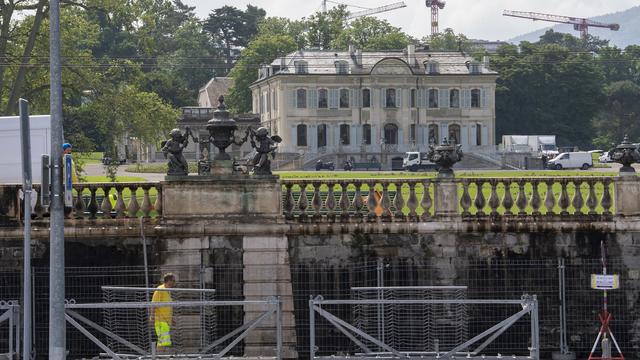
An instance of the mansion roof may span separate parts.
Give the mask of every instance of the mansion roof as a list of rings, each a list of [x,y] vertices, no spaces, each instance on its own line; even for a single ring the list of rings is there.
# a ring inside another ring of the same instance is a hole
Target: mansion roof
[[[431,75],[497,75],[497,73],[487,68],[486,60],[481,62],[466,54],[459,52],[427,51],[416,50],[411,44],[408,49],[395,51],[360,51],[352,48],[348,51],[314,50],[300,50],[275,60],[269,65],[260,67],[258,82],[275,75],[307,74],[316,75],[337,75],[374,74],[414,75],[418,74]]]

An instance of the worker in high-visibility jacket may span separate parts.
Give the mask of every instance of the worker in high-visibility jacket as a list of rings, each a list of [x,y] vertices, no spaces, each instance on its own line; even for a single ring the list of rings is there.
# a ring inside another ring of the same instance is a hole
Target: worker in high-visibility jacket
[[[160,306],[152,309],[150,318],[150,322],[154,324],[155,331],[157,336],[157,346],[158,352],[165,352],[172,346],[171,337],[172,314],[172,310],[171,306]],[[172,298],[170,292],[162,289],[168,289],[174,287],[176,283],[176,279],[175,275],[171,273],[166,273],[163,278],[163,283],[156,288],[159,289],[153,292],[152,303],[163,302],[171,302]]]

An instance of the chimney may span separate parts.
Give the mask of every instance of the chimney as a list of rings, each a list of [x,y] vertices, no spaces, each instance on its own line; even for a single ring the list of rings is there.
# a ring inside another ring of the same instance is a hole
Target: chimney
[[[489,69],[490,65],[490,60],[489,56],[485,56],[487,55],[483,56],[482,62],[485,69]]]
[[[349,55],[353,55],[355,53],[356,49],[355,45],[350,44],[348,47]]]
[[[414,67],[416,62],[415,53],[415,45],[411,44],[410,43],[407,47],[407,61],[411,67]]]
[[[362,55],[362,50],[358,49],[356,49],[355,52],[355,61],[354,59],[355,64],[359,67],[361,67],[363,66]]]
[[[286,71],[287,67],[286,57],[281,57],[280,60],[280,70],[281,72]]]

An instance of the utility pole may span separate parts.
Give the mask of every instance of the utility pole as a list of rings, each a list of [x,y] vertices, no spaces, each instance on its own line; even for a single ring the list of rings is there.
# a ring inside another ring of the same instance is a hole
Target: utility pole
[[[62,118],[62,94],[60,44],[60,0],[50,0],[50,104],[51,126],[51,151],[52,173],[51,190],[52,194],[50,212],[50,265],[49,288],[49,359],[58,360],[63,360],[66,356],[65,334],[66,324],[64,303],[65,297],[64,252],[64,213],[62,187],[62,141],[63,137]]]
[[[20,128],[21,132],[22,157],[23,173],[24,213],[23,265],[23,350],[23,359],[28,360],[32,359],[32,341],[31,337],[32,327],[32,316],[31,311],[32,307],[31,263],[31,215],[32,181],[31,150],[30,137],[30,128],[28,106],[28,102],[23,99],[19,99]]]

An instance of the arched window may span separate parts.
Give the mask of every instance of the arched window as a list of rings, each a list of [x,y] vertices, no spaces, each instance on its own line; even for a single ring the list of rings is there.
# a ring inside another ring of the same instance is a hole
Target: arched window
[[[431,144],[439,144],[439,126],[436,124],[430,124],[428,127],[428,143]]]
[[[386,124],[384,127],[384,138],[385,144],[394,145],[398,144],[398,127],[394,124]]]
[[[297,146],[307,146],[307,126],[303,124],[299,124],[298,126],[297,124]]]
[[[350,126],[347,124],[341,124],[340,127],[340,144],[343,145],[350,145]]]
[[[371,145],[371,125],[367,124],[364,124],[363,127],[363,141],[365,145]]]
[[[385,107],[388,108],[396,108],[396,89],[391,88],[387,88],[385,92]]]
[[[318,92],[318,108],[328,108],[328,90],[326,89],[319,89]]]
[[[438,89],[429,89],[428,94],[428,107],[431,108],[437,108],[439,107],[438,100],[439,100],[438,93]]]
[[[326,147],[327,145],[327,125],[323,124],[317,126],[317,143],[319,148],[322,147]]]
[[[339,107],[342,108],[349,108],[349,89],[340,89],[339,94]]]
[[[371,101],[370,90],[371,89],[363,89],[362,92],[362,107],[365,108],[370,108]]]
[[[471,92],[471,107],[474,108],[480,108],[481,106],[481,93],[480,89],[472,89]]]
[[[461,132],[460,125],[454,124],[449,126],[449,140],[456,144],[460,144]]]
[[[460,91],[457,89],[451,89],[450,92],[449,96],[449,100],[450,108],[459,108],[460,106]]]
[[[306,108],[307,106],[307,93],[306,89],[297,89],[296,94],[296,107],[299,108]]]

